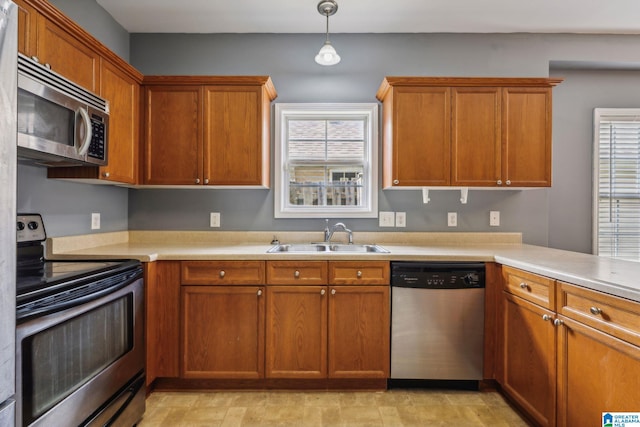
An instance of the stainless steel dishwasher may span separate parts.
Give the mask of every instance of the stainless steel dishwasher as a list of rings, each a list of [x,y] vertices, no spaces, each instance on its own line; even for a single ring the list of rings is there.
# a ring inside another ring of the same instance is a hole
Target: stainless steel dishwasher
[[[391,380],[459,380],[476,381],[482,379],[483,356],[485,274],[485,263],[451,262],[407,262],[391,262]]]

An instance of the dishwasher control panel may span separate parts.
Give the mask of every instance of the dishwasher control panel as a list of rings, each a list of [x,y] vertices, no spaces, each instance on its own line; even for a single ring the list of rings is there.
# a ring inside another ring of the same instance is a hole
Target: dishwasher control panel
[[[485,288],[485,270],[484,263],[432,262],[410,262],[391,262],[391,286],[413,288],[436,289],[450,289],[481,288]]]

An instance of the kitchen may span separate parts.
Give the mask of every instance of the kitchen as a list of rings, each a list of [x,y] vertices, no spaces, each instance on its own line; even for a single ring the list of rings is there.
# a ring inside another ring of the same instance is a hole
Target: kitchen
[[[589,253],[591,249],[591,146],[592,108],[598,106],[634,106],[636,71],[623,66],[612,70],[608,63],[637,64],[637,55],[625,47],[635,44],[637,35],[564,35],[518,34],[514,35],[428,34],[332,34],[333,45],[339,46],[343,61],[339,66],[325,69],[305,60],[310,45],[317,45],[316,34],[226,34],[222,35],[186,34],[128,34],[94,2],[51,2],[134,65],[142,74],[262,74],[271,76],[278,91],[277,102],[373,102],[380,82],[387,75],[506,76],[552,76],[566,79],[554,91],[554,120],[553,185],[550,189],[490,191],[470,190],[468,204],[459,203],[460,192],[450,191],[432,192],[430,204],[424,204],[420,191],[379,191],[380,211],[402,211],[407,213],[407,227],[403,230],[378,228],[377,218],[345,221],[355,231],[495,231],[487,223],[488,210],[501,211],[502,224],[497,231],[522,232],[525,243]],[[90,213],[101,212],[101,232],[132,230],[209,230],[209,212],[221,212],[221,230],[320,231],[325,223],[318,219],[283,220],[274,218],[272,190],[217,190],[125,189],[117,187],[80,184],[46,179],[46,169],[21,164],[18,168],[18,210],[22,212],[41,212],[45,218],[48,233],[51,237],[91,234]],[[454,230],[447,227],[446,212],[458,212],[458,227]],[[391,55],[380,55],[380,45]],[[620,46],[620,51],[612,52],[611,45]],[[331,21],[338,24],[339,12]]]

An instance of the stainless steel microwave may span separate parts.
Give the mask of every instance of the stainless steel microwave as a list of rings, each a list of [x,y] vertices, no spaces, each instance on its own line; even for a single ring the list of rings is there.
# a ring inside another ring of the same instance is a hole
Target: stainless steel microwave
[[[107,101],[56,73],[49,68],[19,53],[18,58],[18,135],[17,142],[19,159],[26,159],[47,166],[107,165],[108,128],[109,120],[109,106]]]

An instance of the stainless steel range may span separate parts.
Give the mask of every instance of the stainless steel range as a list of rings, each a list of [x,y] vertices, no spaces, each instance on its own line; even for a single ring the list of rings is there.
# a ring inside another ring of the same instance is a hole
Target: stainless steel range
[[[143,331],[143,290],[142,267],[136,260],[110,261],[49,261],[44,259],[42,243],[46,237],[41,216],[37,214],[18,215],[17,223],[16,368],[16,426],[133,426],[141,419],[145,408],[144,352]]]

